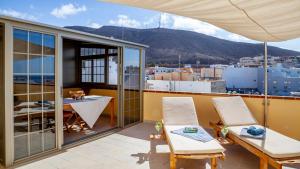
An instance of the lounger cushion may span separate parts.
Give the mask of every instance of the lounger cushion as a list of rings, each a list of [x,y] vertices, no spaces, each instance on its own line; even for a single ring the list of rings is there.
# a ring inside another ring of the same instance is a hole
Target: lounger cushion
[[[197,116],[196,111],[194,105],[193,98],[191,97],[163,97],[162,101],[163,111],[163,116],[164,124],[169,125],[199,125]]]
[[[262,151],[270,156],[274,158],[284,158],[300,156],[300,141],[291,138],[281,134],[273,130],[266,128],[266,134],[265,139],[261,140],[260,139],[248,138],[240,136],[240,132],[242,128],[246,127],[250,127],[248,126],[231,126],[233,127],[229,127],[229,132],[236,136],[240,138],[244,141]],[[258,125],[253,125],[257,127],[263,127]]]
[[[220,153],[225,151],[225,149],[220,145],[218,141],[214,140],[205,143],[203,142],[194,140],[177,134],[171,133],[171,131],[187,127],[186,125],[165,125],[164,127],[171,151],[175,154],[201,154]]]
[[[243,100],[242,97],[238,96],[236,97],[221,97],[213,98],[213,103],[223,123],[228,126],[233,126],[246,125],[257,124],[257,122]]]

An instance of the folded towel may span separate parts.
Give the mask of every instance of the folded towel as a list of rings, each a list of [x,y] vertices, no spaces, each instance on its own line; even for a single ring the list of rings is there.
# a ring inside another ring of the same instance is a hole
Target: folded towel
[[[188,133],[184,132],[185,128],[180,129],[171,131],[171,133],[176,134],[192,139],[206,143],[204,142],[207,142],[213,140],[214,138],[207,133],[203,128],[199,126],[196,126],[191,128],[196,128],[197,130],[197,132],[190,133],[190,132]]]
[[[185,127],[183,131],[185,133],[197,133],[198,132],[198,128],[194,127]]]
[[[251,138],[258,139],[264,139],[265,137],[265,131],[263,134],[257,135],[253,135],[248,133],[248,128],[242,128],[241,133],[240,131],[240,136]]]
[[[247,133],[255,136],[261,135],[265,133],[265,130],[261,128],[257,128],[253,126],[251,126],[247,129]]]

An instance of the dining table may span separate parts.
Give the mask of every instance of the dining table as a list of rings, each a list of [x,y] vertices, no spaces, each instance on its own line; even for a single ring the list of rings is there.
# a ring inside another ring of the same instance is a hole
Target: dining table
[[[64,98],[63,103],[64,101],[63,108],[64,113],[67,112],[72,112],[75,116],[76,118],[74,122],[84,121],[91,129],[94,125],[100,116],[106,108],[108,108],[110,116],[110,126],[114,127],[115,121],[115,108],[114,110],[115,105],[115,101],[114,97],[104,96],[92,95],[88,95],[81,99],[76,100],[72,98]]]

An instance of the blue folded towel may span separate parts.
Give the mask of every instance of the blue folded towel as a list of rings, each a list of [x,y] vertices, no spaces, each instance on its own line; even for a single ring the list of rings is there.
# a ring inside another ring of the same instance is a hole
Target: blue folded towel
[[[247,133],[248,133],[255,136],[261,135],[265,133],[265,130],[261,128],[257,128],[253,126],[251,126],[247,129]]]
[[[241,136],[252,138],[259,139],[264,139],[265,135],[265,130],[261,128],[257,128],[253,126],[248,127],[250,128],[242,128],[241,132],[240,133]]]

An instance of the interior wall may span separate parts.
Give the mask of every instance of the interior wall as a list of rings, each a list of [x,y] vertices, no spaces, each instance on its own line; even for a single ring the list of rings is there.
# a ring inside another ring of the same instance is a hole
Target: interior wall
[[[5,121],[4,114],[5,113],[4,106],[4,100],[5,102],[4,95],[4,26],[0,24],[0,163],[3,163],[4,159],[5,142],[4,141],[4,119]]]
[[[67,40],[69,39],[63,39],[63,87],[71,87],[78,86],[78,81],[77,76],[78,78],[78,71],[77,73],[78,67],[78,59],[79,49],[77,41]]]
[[[153,92],[146,91],[144,94],[144,121],[158,121],[162,119],[162,97],[193,97],[198,117],[199,123],[205,127],[209,127],[209,121],[218,122],[220,119],[212,103],[212,97],[224,97],[224,95],[212,94],[193,94],[183,93],[185,94],[175,93]],[[268,118],[268,126],[272,129],[295,139],[300,140],[300,127],[299,123],[300,115],[299,111],[300,109],[300,99],[292,99],[270,98],[270,104],[268,108],[269,109]],[[243,97],[244,100],[248,107],[260,124],[262,124],[263,119],[264,109],[263,98],[253,97]]]

